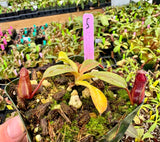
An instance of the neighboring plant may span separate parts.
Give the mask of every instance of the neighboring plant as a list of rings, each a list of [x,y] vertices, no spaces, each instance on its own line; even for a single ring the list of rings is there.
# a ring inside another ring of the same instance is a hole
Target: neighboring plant
[[[154,58],[152,59],[156,58],[156,56],[154,52],[153,52],[151,48],[148,47],[151,47],[151,42],[147,42],[147,43],[146,45],[144,40],[149,40],[147,39],[143,39],[145,38],[144,36],[140,36],[139,38],[134,39],[130,41],[130,48],[127,52],[127,54],[131,53],[135,55],[138,55],[140,59],[145,61],[145,62],[150,58]]]
[[[134,101],[130,103],[141,105],[140,104],[143,102],[145,94],[145,89],[147,81],[146,72],[142,70],[140,70],[137,72],[137,76],[136,74],[134,85],[131,91],[131,95],[130,93],[132,99],[130,100]]]
[[[18,87],[17,89],[18,93],[18,97],[20,98],[31,99],[33,97],[32,92],[32,86],[30,80],[29,74],[27,69],[26,68],[22,68],[20,71],[20,77]]]
[[[118,41],[118,39],[114,41],[114,46],[115,46],[113,50],[116,54],[117,51],[120,55],[120,52],[123,46],[124,49],[128,49],[128,43],[123,41],[122,40],[123,36],[121,34]]]
[[[148,81],[147,85],[149,88],[145,91],[146,95],[145,100],[144,98],[144,103],[141,107],[136,116],[134,119],[134,123],[128,128],[127,133],[130,137],[135,138],[135,141],[138,142],[144,142],[150,139],[160,140],[159,139],[159,134],[156,132],[159,130],[160,122],[159,110],[160,106],[160,95],[159,78],[160,72],[158,71],[154,72],[150,72],[149,70],[149,74],[147,74]],[[153,98],[153,93],[156,96],[154,97]],[[157,139],[156,138],[155,133],[158,137]],[[148,127],[149,125],[149,129]]]
[[[46,31],[46,35],[47,43],[44,50],[49,50],[47,57],[50,58],[57,58],[59,51],[63,51],[68,53],[68,55],[81,55],[83,50],[82,49],[83,46],[81,42],[78,42],[80,37],[79,35],[78,37],[78,32],[77,32],[74,30],[69,28],[68,25],[52,22],[49,26],[47,30]]]

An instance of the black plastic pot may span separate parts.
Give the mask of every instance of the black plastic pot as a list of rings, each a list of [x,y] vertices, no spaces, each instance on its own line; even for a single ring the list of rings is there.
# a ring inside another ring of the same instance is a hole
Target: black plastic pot
[[[28,14],[20,14],[19,17],[20,20],[28,18],[25,16],[28,15]],[[29,15],[30,15],[31,14],[29,14]]]
[[[2,14],[0,14],[0,18],[6,17],[6,14],[4,13]]]
[[[63,9],[62,8],[64,7],[60,6],[58,6],[56,7],[56,11],[57,13],[55,14],[62,14],[63,13]]]
[[[6,108],[2,111],[0,111],[0,124],[3,124],[5,120],[7,115],[10,114],[15,111],[15,109],[11,110],[10,110],[5,107]]]
[[[91,3],[90,6],[96,9],[98,8],[98,2],[96,3]]]
[[[32,18],[38,17],[38,12],[33,12],[32,14]]]
[[[99,7],[102,8],[102,7],[111,6],[111,2],[101,2]]]
[[[50,10],[50,14],[52,15],[55,15],[56,14],[56,10],[57,9],[53,8]]]
[[[39,37],[41,38],[36,38],[35,41],[36,45],[44,43],[43,42],[44,39],[45,41],[45,37]]]
[[[137,113],[141,106],[140,104],[138,107],[129,114],[123,119],[121,120],[119,124],[118,124],[113,128],[105,135],[100,138],[97,142],[116,142],[120,141],[120,140],[124,135],[124,134],[129,126],[133,119]],[[12,99],[8,92],[9,92],[10,86],[14,84],[18,84],[19,78],[18,78],[14,80],[10,83],[5,86],[5,92],[12,102],[19,115],[22,120],[22,122],[23,122],[27,133],[28,141],[31,142],[32,142],[32,138],[30,136],[29,132],[27,130],[25,120],[21,114],[20,113],[17,107],[16,108],[16,104],[14,100],[12,100]]]
[[[6,13],[0,14],[0,19],[1,17],[5,17],[16,16],[17,14],[17,12],[8,12],[10,13]]]
[[[99,49],[101,50],[100,55],[100,57],[111,56],[113,54],[116,61],[118,61],[122,59],[122,55],[118,54],[120,53],[114,53],[113,51],[114,47],[111,42],[111,47],[110,47],[107,49]]]
[[[73,5],[69,5],[69,11],[72,12],[76,12],[77,11],[76,4],[71,4]]]
[[[123,119],[113,128],[107,133],[98,140],[98,142],[118,142],[124,135],[124,134],[126,131],[128,127],[132,121],[134,117],[137,113],[141,106],[140,104],[137,108],[136,108],[129,114]],[[9,95],[10,89],[13,84],[17,85],[19,80],[19,78],[18,78],[14,80],[5,86],[5,92],[12,102],[23,122],[27,133],[28,139],[29,142],[32,142],[32,139],[26,128],[27,123],[25,123],[25,119],[23,117],[20,113],[17,107],[16,106],[16,100],[13,100],[11,96]],[[77,61],[81,63],[82,63],[84,59],[84,57],[80,56],[73,56],[69,59],[75,60],[73,61]],[[59,62],[60,65],[63,62]]]
[[[14,16],[18,15],[17,14],[17,12],[9,12],[11,13],[7,13],[7,17]]]
[[[70,11],[69,12],[69,7],[65,7],[64,9],[63,7],[63,13],[69,13]]]
[[[16,77],[7,79],[2,78],[4,79],[0,78],[0,88],[3,88],[3,90],[5,86],[10,82],[16,79],[18,77]]]
[[[28,19],[33,17],[32,14],[28,13],[30,14],[25,14],[25,19]]]
[[[41,17],[46,16],[57,14],[57,13],[56,9],[49,9],[47,10],[38,10],[37,13],[37,17]]]
[[[158,0],[153,0],[153,3],[158,4],[160,4],[160,1]]]
[[[31,13],[31,9],[23,9],[25,10],[20,10],[18,11],[18,15],[24,14]]]
[[[104,57],[100,57],[100,58],[102,62],[103,67],[106,68],[107,68],[107,60],[110,64],[110,66],[114,68],[115,67],[117,67],[117,63],[116,59],[111,57],[112,56],[102,56]]]
[[[89,4],[87,4],[84,6],[84,10],[89,10],[90,8]]]

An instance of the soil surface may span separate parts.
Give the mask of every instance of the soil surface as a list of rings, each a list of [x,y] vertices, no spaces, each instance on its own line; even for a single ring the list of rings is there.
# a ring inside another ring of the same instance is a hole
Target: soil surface
[[[92,10],[77,12],[63,14],[48,16],[43,17],[28,19],[15,21],[0,23],[1,30],[6,30],[10,28],[11,25],[13,28],[18,30],[19,29],[26,27],[31,27],[35,24],[37,26],[44,25],[45,23],[49,23],[48,24],[52,22],[52,21],[57,22],[63,23],[67,21],[68,21],[69,17],[73,18],[78,16],[82,16],[85,13],[92,13],[103,12],[103,9],[94,9]]]

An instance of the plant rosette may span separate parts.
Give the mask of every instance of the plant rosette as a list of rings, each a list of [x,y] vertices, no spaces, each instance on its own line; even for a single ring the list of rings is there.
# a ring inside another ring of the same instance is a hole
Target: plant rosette
[[[128,95],[126,82],[122,77],[114,73],[105,71],[99,68],[99,62],[89,59],[79,63],[68,58],[64,52],[60,52],[57,60],[63,61],[64,64],[57,64],[46,69],[42,75],[39,71],[31,75],[35,79],[30,81],[28,71],[24,68],[21,69],[19,78],[8,84],[5,88],[5,92],[12,101],[23,121],[28,135],[28,139],[30,142],[39,141],[84,141],[109,141],[107,142],[119,141],[122,137],[139,109],[141,105],[138,106],[129,104],[131,99]],[[137,88],[136,83],[131,92],[132,97],[134,97]],[[138,100],[138,104],[142,103],[141,99],[136,97]],[[135,98],[131,102],[132,104],[136,102]],[[142,78],[145,83],[147,78]],[[113,86],[117,89],[112,91]],[[138,78],[144,74],[139,74]],[[38,85],[37,80],[41,80]]]

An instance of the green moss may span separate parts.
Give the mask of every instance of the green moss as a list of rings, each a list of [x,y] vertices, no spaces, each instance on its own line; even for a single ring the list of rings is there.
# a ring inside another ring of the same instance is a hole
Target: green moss
[[[78,135],[79,129],[79,127],[77,125],[77,121],[73,121],[70,127],[68,124],[64,124],[62,129],[60,130],[62,131],[60,131],[63,136],[63,141],[66,142],[74,141],[75,140],[76,141]]]
[[[108,130],[106,126],[107,121],[104,117],[100,116],[96,117],[98,118],[91,118],[89,122],[85,127],[87,128],[87,132],[90,134],[94,135],[97,139],[105,134]]]
[[[117,91],[118,97],[118,98],[122,99],[126,99],[129,100],[128,94],[127,93],[125,89],[120,89]]]
[[[63,99],[65,100],[69,100],[71,96],[71,93],[68,91],[64,94]]]
[[[51,126],[54,122],[55,121],[50,121]]]
[[[51,103],[50,108],[51,110],[55,109],[55,105],[57,105],[57,101],[53,99],[52,100],[52,105]]]
[[[1,111],[5,109],[6,105],[5,101],[2,101],[0,104],[0,109]]]

